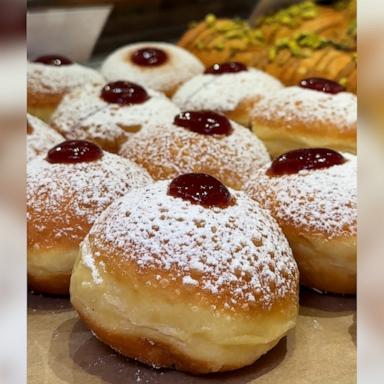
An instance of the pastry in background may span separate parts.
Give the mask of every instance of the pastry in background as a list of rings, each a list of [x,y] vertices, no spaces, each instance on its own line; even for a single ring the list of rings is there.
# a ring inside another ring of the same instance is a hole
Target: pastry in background
[[[27,86],[28,94],[27,98],[28,112],[48,123],[52,114],[64,96],[70,91],[77,87],[87,84],[100,84],[105,81],[98,72],[92,69],[73,62],[65,57],[57,55],[45,55],[37,58],[33,61],[28,62],[27,67]]]
[[[146,169],[154,180],[167,179],[189,172],[207,173],[218,179],[226,185],[234,189],[241,189],[245,182],[255,170],[269,162],[270,158],[262,142],[247,129],[228,119],[223,115],[210,111],[185,111],[174,117],[173,123],[159,125],[153,129],[144,130],[136,134],[121,147],[120,155],[127,157]]]
[[[101,70],[102,73],[108,81],[124,80],[133,81],[141,85],[164,93],[168,96],[171,96],[181,84],[193,77],[203,72],[204,68],[203,64],[194,56],[182,48],[168,43],[146,42],[127,45],[117,50],[108,56],[102,65]]]
[[[193,53],[207,66],[228,61],[239,61],[251,67],[257,68],[267,72],[287,85],[294,85],[304,78],[311,77],[322,77],[334,80],[341,83],[348,91],[356,93],[357,74],[356,49],[356,1],[337,2],[333,5],[323,6],[311,1],[304,1],[282,9],[272,14],[252,21],[254,26],[244,20],[234,19],[218,19],[213,15],[208,15],[205,20],[191,27],[180,39],[179,45]]]
[[[300,270],[300,284],[323,291],[344,294],[356,294],[357,211],[357,165],[356,156],[349,154],[343,154],[324,148],[310,148],[287,152],[256,172],[245,185],[245,191],[263,207],[269,210],[282,229],[288,240]]]
[[[271,92],[255,106],[251,113],[251,123],[253,132],[264,142],[272,158],[293,149],[308,147],[325,147],[344,152],[356,153],[357,137],[357,96],[345,91],[341,85],[333,81],[319,78],[303,79],[298,86],[284,88],[275,92]]]
[[[45,154],[55,145],[65,140],[62,135],[61,135],[41,120],[27,113],[27,161],[29,161],[40,155]]]
[[[298,308],[298,271],[289,246],[280,228],[270,215],[244,193],[230,190],[216,179],[206,174],[184,174],[173,180],[160,181],[129,193],[112,205],[97,220],[84,241],[71,278],[70,292],[72,304],[86,324],[99,339],[120,353],[156,368],[171,368],[197,374],[232,370],[249,365],[276,345],[296,323]]]
[[[117,152],[124,142],[142,129],[154,124],[170,123],[179,110],[174,104],[161,93],[143,87],[137,84],[126,81],[116,81],[111,83],[94,86],[89,85],[75,90],[66,96],[53,115],[50,124],[67,139],[79,139],[88,140],[96,143],[104,149],[113,152]]]
[[[282,88],[282,84],[276,79],[264,72],[251,68],[247,68],[244,64],[237,62],[227,62],[220,64],[215,64],[205,70],[204,74],[198,75],[185,83],[181,86],[173,97],[173,102],[180,107],[181,110],[198,110],[207,109],[223,113],[230,119],[244,126],[250,126],[250,112],[255,104],[265,96],[276,90]]]
[[[31,289],[44,293],[57,294],[68,294],[69,282],[72,268],[79,251],[79,245],[98,216],[114,201],[132,189],[150,183],[151,179],[147,172],[132,162],[119,156],[102,151],[97,145],[84,141],[66,141],[52,148],[45,157],[40,156],[27,164],[27,204],[28,284]]]

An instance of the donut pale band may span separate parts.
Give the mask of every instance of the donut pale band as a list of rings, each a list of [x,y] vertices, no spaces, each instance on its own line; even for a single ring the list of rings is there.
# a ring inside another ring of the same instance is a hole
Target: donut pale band
[[[100,160],[73,164],[60,163],[52,164],[42,157],[38,157],[27,164],[27,221],[28,243],[28,281],[30,288],[42,292],[68,294],[69,280],[73,264],[78,254],[79,244],[84,237],[95,220],[107,206],[132,188],[149,183],[151,179],[145,171],[128,160],[105,152]]]
[[[357,222],[357,188],[356,171],[357,161],[354,155],[344,154],[346,162],[340,165],[336,165],[322,169],[304,170],[294,174],[278,176],[269,176],[266,171],[270,164],[259,170],[249,180],[245,186],[246,192],[262,206],[268,209],[282,228],[289,242],[300,269],[300,280],[302,284],[324,291],[347,294],[356,292],[356,244]]]

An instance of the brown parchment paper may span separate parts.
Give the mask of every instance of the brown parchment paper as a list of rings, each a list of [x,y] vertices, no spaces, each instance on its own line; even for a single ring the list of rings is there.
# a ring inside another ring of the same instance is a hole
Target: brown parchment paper
[[[205,375],[199,377],[168,370],[155,370],[120,356],[97,340],[84,326],[72,308],[67,298],[58,298],[29,294],[28,301],[28,384],[35,384],[124,384],[129,383],[152,384],[173,384],[177,383],[194,384],[244,384],[248,383],[267,384],[356,384],[356,298],[327,295],[321,295],[309,290],[302,289],[300,312],[296,329],[292,331],[271,351],[251,366],[230,373]]]

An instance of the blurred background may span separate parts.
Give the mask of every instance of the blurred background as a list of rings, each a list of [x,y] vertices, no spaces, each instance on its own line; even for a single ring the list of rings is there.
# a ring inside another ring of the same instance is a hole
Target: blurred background
[[[25,150],[26,72],[26,3],[21,0],[0,0],[0,7],[0,168],[2,179],[0,186],[0,263],[0,383],[26,383],[26,244],[24,210]],[[384,61],[384,23],[384,2],[380,0],[360,0],[358,6],[359,120],[359,253],[358,276],[358,383],[377,384],[384,382],[384,276],[384,174],[381,167],[384,163]],[[254,10],[258,2],[254,0],[118,0],[114,1],[29,0],[27,5],[30,14],[44,10],[91,5],[103,6],[107,3],[114,6],[108,18],[100,21],[100,38],[92,42],[92,61],[123,44],[138,40],[177,40],[190,22],[201,19],[208,13],[214,13],[219,16],[242,17],[247,18]],[[272,1],[262,1],[262,6],[271,6]],[[60,32],[65,36],[71,31],[63,28]],[[82,29],[87,30],[88,26],[83,24]]]
[[[137,41],[167,41],[176,42],[187,28],[191,22],[201,20],[209,13],[213,13],[221,17],[237,17],[248,18],[258,1],[254,0],[156,0],[118,0],[110,1],[94,0],[90,1],[86,0],[28,0],[28,12],[33,15],[28,20],[33,20],[33,16],[48,10],[53,13],[72,7],[72,10],[82,11],[85,7],[94,6],[94,10],[100,7],[110,7],[110,14],[103,26],[104,21],[100,20],[101,33],[96,42],[88,42],[94,47],[91,58],[87,56],[86,60],[90,59],[97,63],[108,53],[125,44]],[[28,42],[30,56],[36,56],[35,42],[39,41],[37,34],[30,24]],[[87,29],[88,25],[82,24],[74,27]],[[95,22],[92,16],[91,24]],[[45,18],[44,23],[50,23]],[[67,34],[73,32],[66,30]],[[89,13],[93,10],[88,8]]]

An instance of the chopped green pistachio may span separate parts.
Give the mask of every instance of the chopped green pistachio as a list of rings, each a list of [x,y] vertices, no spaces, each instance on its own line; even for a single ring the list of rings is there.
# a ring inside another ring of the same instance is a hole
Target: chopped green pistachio
[[[290,7],[290,14],[293,16],[299,16],[300,14],[300,7],[298,5],[294,5]]]
[[[353,20],[348,27],[347,34],[353,37],[355,37],[357,33],[357,25],[356,20]]]
[[[258,29],[254,29],[256,30],[251,30],[251,35],[256,39],[260,40],[264,40],[264,36],[262,31]]]
[[[348,82],[348,79],[344,77],[339,80],[339,84],[343,86],[344,87],[346,87]]]
[[[216,22],[216,20],[217,20],[215,15],[213,14],[207,14],[205,18],[205,22],[209,25],[208,26],[212,27]]]
[[[308,47],[315,49],[319,49],[320,48],[326,44],[326,40],[319,35],[314,33],[310,33],[302,32],[296,35],[295,36],[295,40],[297,41],[298,45]]]
[[[280,23],[286,25],[291,25],[293,21],[293,19],[288,15],[282,15],[280,18]]]
[[[309,9],[314,9],[315,7],[315,5],[313,1],[303,1],[303,2],[299,4],[299,5],[302,10]]]
[[[229,31],[225,32],[224,37],[227,39],[233,39],[243,37],[245,36],[245,32],[241,30],[236,30],[237,29],[233,30],[227,30]]]
[[[226,21],[221,20],[221,21],[215,24],[214,29],[218,32],[226,32],[230,30],[237,29],[239,29],[239,27],[237,24],[230,20]]]
[[[289,41],[289,39],[287,38],[281,38],[277,40],[276,39],[275,45],[277,48],[281,48],[288,47]]]
[[[311,9],[312,10],[307,10],[302,12],[301,15],[302,18],[305,19],[311,19],[316,17],[317,13],[313,8],[313,10]]]
[[[214,44],[214,48],[220,51],[224,50],[225,46],[223,42],[218,42]]]
[[[195,47],[200,50],[201,50],[205,48],[205,45],[202,41],[198,40],[197,42],[196,40]]]
[[[268,51],[268,58],[270,62],[273,62],[275,59],[277,55],[277,49],[275,47],[271,47]]]
[[[288,46],[292,54],[297,57],[302,55],[302,52],[300,48],[296,42],[297,41],[291,40],[288,42]]]

